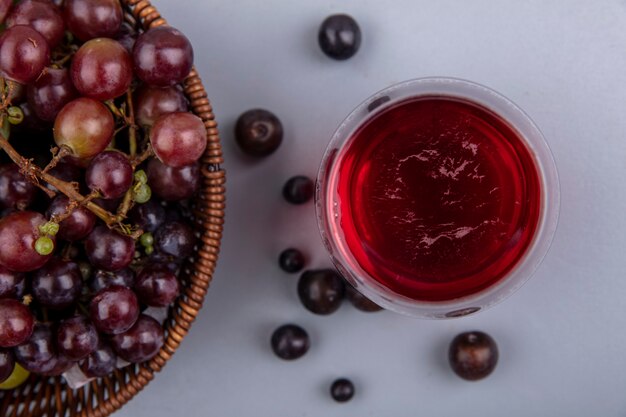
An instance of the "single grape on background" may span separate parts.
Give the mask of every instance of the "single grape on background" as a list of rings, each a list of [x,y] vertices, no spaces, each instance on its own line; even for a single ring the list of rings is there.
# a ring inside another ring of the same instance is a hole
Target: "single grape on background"
[[[10,270],[20,272],[26,272],[35,270],[43,266],[49,259],[51,255],[40,255],[35,249],[35,242],[40,236],[39,226],[43,225],[46,221],[42,214],[31,211],[12,212],[1,219],[0,220],[0,264]]]
[[[60,68],[47,67],[42,75],[26,87],[26,92],[29,106],[40,120],[53,122],[61,109],[68,103],[77,97],[78,93],[71,81],[68,70],[64,68]]]
[[[114,350],[118,356],[127,361],[133,363],[140,363],[148,360],[156,355],[164,343],[164,334],[163,327],[153,318],[144,314],[141,314],[132,328],[125,332],[112,337],[111,342]]]
[[[103,37],[113,38],[119,32],[123,19],[123,12],[119,0],[65,0],[63,9],[65,21],[70,31],[79,39],[84,42],[94,38]]]
[[[34,318],[28,307],[16,300],[10,299],[2,299],[0,302],[0,347],[13,347],[21,344],[28,340],[32,333],[34,328]]]
[[[112,271],[117,271],[129,266],[133,258],[135,250],[135,242],[130,236],[124,236],[117,232],[102,225],[95,227],[85,240],[84,245],[87,256],[90,261],[95,267]]]
[[[164,87],[157,87],[146,85],[142,85],[135,93],[135,110],[137,123],[141,126],[152,126],[159,116],[169,113],[178,112],[183,112],[188,110],[188,103],[182,91],[178,86]]]
[[[133,183],[133,169],[127,156],[119,151],[109,150],[102,152],[93,158],[87,168],[85,178],[87,186],[93,191],[99,191],[104,199],[113,199],[123,196]]]
[[[100,332],[111,335],[123,333],[132,327],[136,322],[140,312],[137,298],[135,294],[130,288],[114,285],[100,291],[95,295],[90,304],[90,318],[93,323]]]
[[[165,307],[174,301],[179,294],[180,286],[177,278],[175,274],[165,267],[158,265],[150,265],[139,271],[134,288],[139,300],[146,305],[157,307]]]
[[[176,112],[162,115],[156,120],[150,131],[150,142],[153,148],[155,154],[164,164],[174,167],[181,167],[195,163],[202,155],[207,145],[207,133],[203,121],[198,117],[193,114],[184,112]]]
[[[61,321],[58,327],[57,334],[57,346],[59,353],[71,360],[77,361],[85,358],[95,351],[98,347],[99,339],[97,331],[94,325],[86,318],[82,316],[77,316]]]
[[[53,309],[63,309],[72,306],[78,299],[82,291],[82,275],[79,267],[77,263],[59,258],[53,258],[45,265],[33,273],[31,280],[31,287],[34,298],[43,306]]]
[[[101,340],[96,350],[93,352],[85,359],[79,365],[82,371],[86,376],[91,378],[98,377],[103,377],[111,374],[116,367],[117,361],[117,356],[109,344]]]
[[[24,84],[31,82],[40,75],[50,59],[50,49],[46,40],[41,34],[31,27],[22,25],[18,25],[7,29],[0,35],[0,70],[10,79],[18,82]]]

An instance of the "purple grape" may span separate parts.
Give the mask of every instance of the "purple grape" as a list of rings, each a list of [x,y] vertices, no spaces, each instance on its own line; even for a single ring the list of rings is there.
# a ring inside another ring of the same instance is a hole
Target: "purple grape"
[[[63,38],[64,32],[64,21],[56,6],[52,4],[40,1],[32,0],[21,0],[13,9],[6,19],[6,26],[9,28],[18,25],[26,25],[31,27],[41,34],[46,40],[49,46],[53,48],[59,44]]]
[[[77,241],[82,239],[88,235],[93,229],[96,222],[96,217],[91,211],[84,207],[78,206],[72,210],[69,216],[59,223],[59,230],[57,234],[58,239],[70,241]],[[70,202],[66,196],[59,194],[51,202],[45,215],[49,218],[55,215],[61,215],[65,213]]]
[[[117,360],[117,356],[111,347],[103,342],[100,342],[96,350],[80,363],[80,368],[86,376],[91,378],[107,376],[113,372],[116,366]]]
[[[135,281],[135,275],[132,269],[126,268],[115,272],[98,269],[94,272],[90,282],[90,289],[95,292],[98,292],[103,289],[115,285],[133,288]]]
[[[48,67],[41,76],[36,79],[33,83],[27,86],[27,97],[29,105],[39,119],[52,122],[64,106],[78,96],[78,93],[74,87],[70,78],[68,70],[64,68],[60,69]]]
[[[104,151],[96,156],[90,163],[86,172],[86,182],[88,187],[93,191],[99,191],[104,199],[112,199],[120,197],[129,189],[133,182],[133,169],[127,156],[118,151]]]
[[[144,85],[137,90],[135,97],[135,110],[137,123],[141,126],[152,126],[157,119],[162,115],[175,112],[184,112],[188,110],[188,106],[187,101],[181,89],[175,86],[169,87],[156,87]]]
[[[141,228],[145,232],[153,233],[165,220],[165,210],[163,206],[153,200],[151,200],[146,203],[134,206],[129,213],[129,218],[131,222]]]
[[[152,265],[146,267],[138,274],[134,289],[140,301],[148,306],[161,307],[165,307],[174,301],[179,294],[180,288],[177,277],[168,268],[158,265]]]
[[[156,355],[164,343],[164,332],[162,326],[153,318],[147,315],[141,314],[134,326],[127,331],[123,333],[113,336],[111,340],[113,348],[120,358],[132,363],[140,363],[148,360]]]
[[[20,210],[24,210],[33,204],[38,194],[38,190],[36,186],[25,177],[20,171],[19,167],[13,163],[0,165],[0,205],[4,207],[13,208]]]
[[[47,262],[51,255],[40,255],[35,249],[35,241],[40,237],[39,227],[46,222],[45,218],[39,213],[28,211],[10,213],[0,220],[0,264],[10,270],[20,272],[25,272],[32,271],[41,267]]]
[[[196,241],[194,230],[187,224],[180,222],[171,222],[158,229],[155,234],[155,247],[164,253],[180,259],[186,258],[192,255]]]
[[[14,353],[16,361],[25,369],[31,372],[42,374],[53,371],[58,364],[57,355],[55,347],[52,327],[51,323],[36,323],[31,335],[25,342],[14,348]]]
[[[8,379],[11,374],[12,374],[15,364],[14,356],[11,350],[7,349],[0,349],[0,383],[1,383]]]
[[[200,187],[200,168],[198,163],[178,168],[168,166],[156,159],[149,160],[147,168],[148,182],[154,194],[164,200],[169,201],[178,201],[192,197]]]
[[[82,291],[82,275],[79,267],[77,263],[57,258],[53,258],[45,265],[34,273],[31,280],[31,286],[34,298],[42,305],[54,309],[63,309],[72,305],[77,301]]]
[[[57,346],[59,353],[71,360],[80,360],[87,357],[97,349],[99,340],[95,326],[87,319],[81,316],[76,316],[69,319],[63,320],[59,325],[57,332]]]
[[[97,268],[113,271],[117,271],[126,267],[130,264],[133,258],[135,250],[135,241],[131,238],[120,234],[104,226],[96,226],[90,234],[86,238],[84,244],[88,259]]]
[[[19,83],[26,84],[32,81],[39,76],[49,61],[50,57],[50,50],[47,41],[41,34],[31,27],[22,25],[18,25],[7,29],[0,35],[0,69],[6,76],[6,77]]]
[[[94,38],[103,37],[113,38],[118,32],[123,19],[123,12],[119,0],[65,0],[64,9],[64,17],[69,30],[82,41],[87,41]]]
[[[68,370],[75,364],[68,358],[60,354],[56,354],[48,365],[51,366],[51,369],[45,372],[42,372],[42,375],[47,376],[57,376],[61,375]]]
[[[108,334],[119,334],[125,332],[133,326],[139,316],[139,307],[137,298],[134,292],[130,289],[126,287],[114,285],[106,288],[97,293],[90,303],[90,318],[99,331]]]
[[[181,32],[174,28],[165,26],[160,26],[146,31],[137,38],[133,50],[133,57],[136,75],[147,84],[161,87],[170,86],[182,82],[190,72],[193,64],[193,50],[190,42]]]
[[[207,145],[207,133],[203,121],[198,117],[193,114],[186,112],[176,112],[162,115],[155,121],[149,134],[151,144],[155,154],[159,160],[165,164],[172,167],[181,167],[195,163],[202,155]]]
[[[0,302],[0,347],[13,347],[21,344],[28,340],[33,331],[34,322],[34,318],[28,307],[18,301],[10,299],[2,299]]]
[[[24,274],[11,271],[1,266],[0,267],[0,299],[5,298],[16,298],[20,296],[20,292],[23,291],[24,279]]]
[[[121,44],[114,40],[105,38],[97,38],[89,41],[82,45],[73,58],[70,71],[72,81],[77,90],[84,96],[103,101],[115,98],[125,93],[129,87],[132,79],[132,63],[130,55]]]

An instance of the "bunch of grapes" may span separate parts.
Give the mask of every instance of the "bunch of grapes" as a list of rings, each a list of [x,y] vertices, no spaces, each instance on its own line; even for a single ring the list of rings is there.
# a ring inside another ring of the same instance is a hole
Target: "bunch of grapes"
[[[206,149],[207,137],[203,121],[190,112],[181,84],[192,68],[193,52],[187,37],[172,27],[157,27],[145,31],[125,17],[119,0],[0,0],[0,121],[0,383],[19,371],[54,377],[77,365],[87,377],[102,377],[112,372],[120,360],[137,363],[151,359],[165,342],[162,324],[145,312],[149,307],[167,309],[181,293],[178,274],[193,254],[197,236],[192,226],[193,197],[200,185],[199,159]]]

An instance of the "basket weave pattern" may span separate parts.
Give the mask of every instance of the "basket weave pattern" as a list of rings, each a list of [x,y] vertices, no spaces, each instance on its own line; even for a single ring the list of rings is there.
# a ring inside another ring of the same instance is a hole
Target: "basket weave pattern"
[[[156,356],[146,363],[128,366],[117,370],[110,376],[97,379],[77,390],[70,389],[61,377],[50,378],[33,375],[28,381],[16,389],[0,392],[0,417],[74,416],[89,417],[105,417],[116,411],[131,399],[154,378],[154,374],[161,370],[174,353],[189,330],[202,305],[216,266],[222,233],[225,203],[225,173],[221,166],[223,159],[219,135],[212,108],[198,74],[194,68],[184,82],[184,92],[189,100],[193,112],[203,120],[208,134],[208,145],[201,161],[202,186],[196,200],[195,220],[202,231],[201,242],[189,268],[183,271],[180,278],[183,290],[176,302],[170,309],[169,316],[165,324],[166,337],[164,345]],[[168,24],[148,0],[120,0],[125,9],[129,19],[137,21],[145,29]]]

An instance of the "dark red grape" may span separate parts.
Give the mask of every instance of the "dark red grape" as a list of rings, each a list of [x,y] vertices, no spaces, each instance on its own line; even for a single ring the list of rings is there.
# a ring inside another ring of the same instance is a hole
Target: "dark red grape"
[[[192,255],[197,240],[195,236],[194,231],[190,226],[182,222],[175,221],[166,224],[157,230],[154,236],[155,246],[159,251],[172,256],[178,259],[182,259],[187,258]]]
[[[346,294],[347,298],[354,307],[361,311],[366,312],[375,312],[383,310],[382,308],[372,301],[367,298],[349,284],[346,284]]]
[[[202,156],[207,144],[207,135],[205,126],[200,118],[190,113],[182,112],[176,112],[160,116],[155,122],[150,132],[150,140],[155,154],[164,164],[174,167],[181,167],[195,163]]]
[[[0,347],[13,347],[21,344],[28,340],[33,331],[34,322],[34,318],[28,307],[16,300],[10,299],[0,299]]]
[[[77,316],[61,321],[58,327],[57,334],[57,348],[59,353],[71,360],[80,360],[85,358],[97,349],[99,340],[95,326],[86,318],[82,316]]]
[[[36,323],[31,335],[25,342],[14,348],[14,353],[16,361],[25,369],[31,372],[42,374],[52,371],[58,364],[56,350],[54,344],[54,334],[51,323]]]
[[[123,22],[118,32],[115,36],[115,40],[121,44],[125,48],[128,53],[132,55],[132,51],[137,37],[137,32],[133,26],[127,22]]]
[[[97,293],[90,303],[90,318],[99,331],[108,334],[119,334],[125,332],[133,326],[139,316],[139,307],[137,298],[134,292],[130,289],[126,287],[114,285],[106,288]]]
[[[11,271],[1,266],[0,267],[0,298],[17,298],[20,296],[20,292],[23,291],[24,279],[24,274],[16,272]]]
[[[59,239],[70,241],[77,241],[82,239],[88,235],[92,230],[96,221],[96,216],[88,209],[82,206],[74,207],[69,216],[59,223],[59,230],[56,236]],[[70,202],[66,196],[59,194],[51,202],[45,214],[49,217],[61,215],[65,213]]]
[[[113,272],[99,269],[94,272],[90,282],[90,287],[92,291],[97,292],[105,288],[115,285],[133,288],[135,281],[135,274],[129,267],[121,270]]]
[[[120,358],[132,363],[140,363],[148,360],[156,355],[164,343],[164,332],[162,326],[153,318],[144,314],[141,314],[132,328],[121,334],[114,335],[111,340],[113,348]]]
[[[193,164],[177,168],[168,166],[164,164],[157,159],[153,159],[149,161],[147,168],[148,182],[154,194],[164,200],[169,201],[177,201],[189,198],[193,196],[199,188],[201,181],[199,164]]]
[[[63,38],[64,32],[64,24],[63,19],[56,6],[50,3],[33,0],[21,0],[13,9],[6,19],[6,26],[10,28],[16,25],[26,25],[31,27],[41,34],[46,40],[49,46],[53,48],[59,44]]]
[[[313,197],[315,185],[311,179],[305,176],[299,175],[290,178],[285,184],[282,191],[284,199],[289,203],[298,205],[306,203]]]
[[[13,0],[0,0],[0,23],[4,23],[5,20],[10,11],[11,8],[13,4]]]
[[[79,267],[77,263],[57,258],[53,258],[34,273],[31,279],[31,286],[34,298],[43,306],[55,309],[62,309],[73,305],[78,299],[82,290],[82,275]]]
[[[82,45],[73,58],[70,70],[71,79],[75,87],[82,95],[103,101],[115,98],[125,93],[130,85],[132,78],[132,63],[130,55],[121,44],[114,40],[105,38],[97,38],[89,41]]]
[[[117,271],[127,267],[131,262],[133,258],[135,250],[135,241],[130,237],[124,236],[104,226],[96,226],[93,230],[87,237],[84,244],[88,259],[95,267],[112,271]]]
[[[38,188],[21,173],[19,167],[13,163],[0,165],[0,205],[9,208],[14,208],[18,210],[23,210],[29,207],[35,200],[38,194]]]
[[[492,373],[497,364],[499,355],[497,345],[493,338],[484,332],[476,331],[462,333],[456,336],[452,341],[449,348],[448,357],[451,368],[461,378],[472,381],[483,379]]]
[[[46,121],[54,121],[59,112],[65,105],[78,96],[70,78],[68,70],[64,68],[60,69],[48,67],[41,76],[36,79],[33,83],[27,86],[27,93],[28,103],[39,119]]]
[[[331,395],[334,400],[341,403],[349,401],[354,395],[355,390],[354,385],[349,379],[343,378],[339,378],[332,383],[330,390]]]
[[[324,20],[320,27],[318,35],[318,40],[320,47],[325,54],[330,57],[337,60],[345,60],[353,56],[358,51],[361,41],[361,30],[357,23],[351,16],[344,14],[337,14],[330,16]]]
[[[12,374],[15,364],[14,356],[11,350],[7,349],[0,349],[0,383],[1,383],[8,379],[11,374]]]
[[[93,191],[98,190],[104,199],[113,199],[123,196],[133,183],[133,169],[127,156],[121,152],[112,150],[110,151],[104,151],[93,158],[88,167],[85,175],[87,186]]]
[[[154,233],[157,229],[165,220],[166,215],[163,206],[154,200],[151,200],[144,204],[136,205],[129,211],[129,218],[131,222],[141,228],[145,232]],[[166,167],[166,166],[157,161],[156,162],[161,166]],[[174,169],[177,170],[181,169]]]
[[[146,31],[137,38],[133,50],[133,57],[136,75],[147,84],[161,87],[170,86],[182,82],[190,72],[193,64],[193,50],[190,42],[181,32],[174,28],[165,26],[160,26]]]
[[[28,211],[10,213],[0,220],[0,264],[12,271],[25,272],[32,271],[41,267],[47,262],[51,255],[40,255],[35,248],[35,242],[40,236],[39,226],[44,224],[47,220],[39,213]]]
[[[146,267],[139,272],[134,288],[139,300],[148,306],[163,307],[167,306],[174,301],[179,294],[180,287],[176,276],[170,270],[165,267],[157,265],[152,265]]]
[[[82,41],[87,41],[94,38],[103,37],[113,38],[118,32],[123,21],[123,12],[119,0],[65,0],[64,9],[64,17],[69,30]]]
[[[140,126],[152,126],[160,115],[176,112],[184,112],[188,110],[188,106],[187,101],[182,91],[177,86],[167,87],[156,87],[144,85],[137,90],[135,97],[135,115],[137,122]]]
[[[302,327],[294,324],[286,324],[276,329],[273,333],[270,341],[273,352],[280,358],[286,360],[294,360],[303,356],[308,350],[310,346],[310,342],[308,334]]]
[[[96,350],[80,363],[80,368],[86,376],[91,378],[107,376],[113,372],[116,367],[117,357],[112,348],[107,344],[101,341]]]
[[[291,273],[295,273],[300,271],[304,268],[306,259],[300,250],[293,248],[288,248],[282,252],[279,256],[279,267],[286,272]]]
[[[283,129],[282,124],[278,118],[272,113],[263,109],[252,109],[241,114],[237,120],[235,127],[235,138],[242,151],[250,156],[259,157],[265,157],[276,151],[282,142],[283,136]]]
[[[301,276],[298,283],[298,295],[303,306],[308,310],[315,314],[322,315],[332,314],[340,307],[345,291],[343,279],[335,270],[329,269],[322,269],[305,271]]]
[[[68,370],[74,365],[73,361],[63,355],[57,354],[53,357],[52,362],[49,362],[48,366],[51,366],[51,369],[45,372],[40,373],[45,376],[57,376],[61,375]]]
[[[114,131],[114,120],[112,115],[105,105],[91,98],[81,97],[70,102],[64,106],[55,119],[54,130],[54,140],[58,146],[66,146],[72,151],[72,155],[78,158],[84,159],[93,157],[105,149],[111,141]]]
[[[39,76],[49,61],[50,57],[50,50],[48,44],[43,36],[34,29],[28,26],[20,25],[6,29],[0,36],[0,70],[4,73],[6,77],[19,83],[26,84],[32,81]]]

